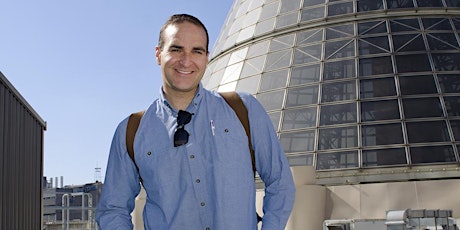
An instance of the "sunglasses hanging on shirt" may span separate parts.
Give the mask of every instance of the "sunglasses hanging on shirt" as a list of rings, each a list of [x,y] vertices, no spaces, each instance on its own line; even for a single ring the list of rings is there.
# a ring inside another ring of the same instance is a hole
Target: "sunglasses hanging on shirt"
[[[190,134],[184,129],[184,126],[190,122],[193,114],[183,110],[179,110],[177,120],[177,127],[174,136],[174,147],[177,147],[188,143],[189,137]]]

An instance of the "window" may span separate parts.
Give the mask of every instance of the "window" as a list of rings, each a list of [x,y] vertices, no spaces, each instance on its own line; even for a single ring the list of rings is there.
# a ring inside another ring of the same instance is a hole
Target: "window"
[[[246,92],[251,94],[255,94],[257,91],[260,80],[260,75],[255,75],[257,76],[252,76],[247,78],[241,79],[239,80],[237,84],[236,91]]]
[[[340,101],[347,100],[356,99],[356,82],[354,81],[347,81],[345,82],[340,82],[324,84],[322,86],[322,102],[327,102]]]
[[[317,19],[324,18],[325,14],[325,8],[324,6],[320,6],[315,8],[305,9],[301,11],[301,21],[303,22],[312,20]]]
[[[353,2],[352,1],[348,2],[335,4],[332,4],[328,6],[328,16],[333,16],[345,14],[349,13],[353,13]]]
[[[351,78],[356,77],[355,64],[355,62],[353,58],[352,60],[348,60],[335,62],[328,62],[324,64],[324,74],[323,79],[324,81],[338,79],[347,78]]]
[[[277,21],[276,26],[277,29],[289,26],[294,25],[298,23],[299,11],[295,11],[290,13],[282,15],[277,17]]]
[[[359,72],[360,76],[368,76],[384,74],[392,74],[393,72],[393,68],[391,58],[390,56],[383,56],[385,57],[367,58],[363,58],[359,59]]]
[[[265,110],[269,111],[270,110],[281,109],[284,97],[284,94],[285,90],[277,90],[279,91],[275,91],[266,93],[259,94],[257,95],[257,99],[258,99],[265,109]]]
[[[313,165],[313,154],[307,154],[309,155],[291,156],[287,156],[288,160],[290,166],[300,166],[309,165]]]
[[[312,104],[317,104],[318,102],[318,85],[313,85],[315,86],[309,86],[297,88],[294,88],[288,89],[288,92],[286,104],[286,108],[298,106],[300,106]]]
[[[361,104],[361,120],[365,122],[367,121],[390,120],[395,119],[399,119],[400,117],[398,102],[397,100],[383,100],[385,101],[381,101],[363,102]]]
[[[427,94],[436,94],[437,90],[434,79],[432,75],[423,75],[421,76],[403,76],[399,77],[401,91],[401,95],[406,95]]]
[[[356,151],[350,151],[350,152],[328,153],[324,153],[318,154],[317,167],[318,170],[332,169],[349,168],[354,168],[358,167],[358,155]]]
[[[430,50],[454,50],[459,48],[459,46],[455,36],[453,33],[428,33],[427,36],[428,43],[430,48]]]
[[[313,151],[314,147],[315,139],[315,131],[300,131],[302,132],[286,133],[282,133],[280,136],[280,141],[283,148],[286,153],[298,152]]]
[[[271,18],[275,17],[278,12],[278,10],[280,3],[278,2],[273,2],[275,3],[268,4],[263,6],[261,15],[260,16],[259,21],[260,21]]]
[[[347,24],[343,25],[327,27],[326,30],[326,39],[329,40],[340,38],[352,38],[354,35],[354,24]]]
[[[409,142],[410,143],[436,142],[449,142],[450,140],[446,124],[444,121],[428,121],[424,122],[410,122],[406,123]]]
[[[419,98],[403,99],[403,104],[405,116],[407,118],[413,118],[434,117],[443,117],[443,113],[441,107],[440,101],[438,97],[432,98]]]
[[[459,142],[460,140],[460,120],[454,120],[450,121],[450,122],[452,129],[454,135],[455,141]]]
[[[402,134],[402,128],[400,123],[395,123],[391,124],[367,125],[362,125],[362,132],[363,146],[391,145],[392,144],[403,144],[404,140]]]
[[[311,45],[311,43],[315,43],[323,41],[322,40],[323,34],[322,36],[323,29],[317,29],[315,30],[307,30],[298,32],[296,35],[297,40],[296,43],[297,46]]]
[[[294,34],[291,34],[283,36],[273,38],[270,44],[269,52],[273,52],[285,49],[292,48],[294,41]]]
[[[305,108],[297,109],[285,110],[284,112],[282,129],[284,130],[295,129],[314,127],[316,126],[316,107],[312,107],[314,108]]]
[[[450,96],[448,97],[444,97],[444,99],[446,106],[448,115],[453,117],[454,116],[460,116],[460,96]]]
[[[327,128],[319,129],[319,144],[318,148],[321,150],[346,148],[357,147],[358,139],[357,133],[357,129],[356,125],[351,127]]]
[[[460,75],[456,75],[458,74],[454,75],[438,75],[438,77],[442,92],[445,93],[456,93],[460,92]]]
[[[243,78],[254,75],[259,74],[262,72],[265,60],[265,56],[257,56],[259,57],[252,58],[248,60],[245,61],[240,75],[240,78]]]
[[[358,23],[358,31],[359,35],[379,34],[385,34],[387,33],[386,22],[384,21],[372,21],[368,22]]]
[[[383,53],[389,53],[390,51],[388,36],[379,36],[381,37],[376,37],[362,38],[358,40],[358,46],[359,54],[362,55],[376,54]]]
[[[397,55],[396,57],[396,61],[397,69],[399,73],[414,72],[432,71],[431,70],[431,69],[427,54],[413,54],[411,55]],[[418,63],[415,66],[414,63]]]
[[[318,44],[314,45],[302,47],[299,47],[295,48],[294,55],[294,64],[304,64],[312,62],[317,62],[321,60],[321,44]]]
[[[271,53],[268,54],[266,63],[265,67],[265,71],[268,71],[277,69],[281,68],[285,68],[289,66],[291,61],[292,50],[288,49],[290,50],[287,50]]]
[[[358,12],[372,11],[375,10],[383,9],[383,4],[382,0],[359,0],[358,2],[357,0],[358,8]]]
[[[391,36],[393,37],[394,50],[397,52],[419,51],[424,51],[426,50],[422,35],[418,33],[414,34],[409,34],[395,35]]]
[[[316,82],[318,82],[320,77],[320,65],[318,64],[316,65],[306,66],[296,67],[292,68],[291,75],[289,83],[290,86],[294,86],[299,85]],[[460,79],[459,77],[459,81],[460,83]]]
[[[407,8],[413,8],[414,6],[412,0],[409,1],[405,0],[387,0],[387,4],[389,9]]]
[[[410,148],[411,156],[411,160],[413,164],[433,163],[442,162],[456,162],[455,157],[452,146],[424,146],[422,147],[414,147]]]
[[[396,91],[395,82],[393,77],[389,77],[391,78],[382,78],[365,80],[361,80],[360,83],[360,94],[361,99],[372,98],[382,97],[389,96],[396,96]]]
[[[271,72],[269,72],[262,74],[261,81],[260,89],[259,91],[273,90],[274,89],[285,87],[288,75],[288,69],[282,69],[282,70]]]
[[[325,125],[329,125],[349,123],[353,123],[357,122],[356,109],[356,103],[348,103],[350,104],[345,104],[321,106],[321,115],[320,124],[321,126]]]
[[[304,0],[303,5],[303,7],[306,7],[320,4],[324,4],[325,2],[325,0]]]
[[[406,154],[405,153],[405,149],[403,148],[394,148],[390,149],[367,150],[363,150],[363,167],[383,166],[392,165],[400,165],[407,164]]]
[[[348,57],[352,57],[355,55],[355,51],[354,40],[343,40],[339,41],[330,41],[326,42],[325,49],[325,58],[328,59],[332,59]]]
[[[411,18],[409,19],[401,19],[391,20],[390,23],[391,32],[394,33],[402,32],[406,33],[412,31],[415,33],[419,33],[420,31],[420,26],[417,18]],[[395,1],[404,2],[412,2],[412,0],[397,0]],[[387,0],[388,3],[393,2],[395,2],[391,0]],[[411,4],[413,7],[412,3]]]
[[[434,53],[432,55],[436,71],[460,71],[460,53]]]
[[[417,0],[417,3],[418,7],[442,7],[443,5],[441,1],[442,0]]]

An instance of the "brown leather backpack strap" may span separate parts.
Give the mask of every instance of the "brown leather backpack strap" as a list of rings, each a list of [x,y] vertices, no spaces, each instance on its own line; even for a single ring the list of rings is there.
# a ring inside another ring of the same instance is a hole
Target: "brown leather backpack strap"
[[[255,177],[256,170],[255,161],[255,153],[253,149],[251,138],[249,122],[248,113],[248,111],[242,100],[239,95],[235,92],[221,92],[220,94],[235,112],[240,121],[244,128],[247,136],[249,148],[251,156],[253,172]]]
[[[139,173],[139,169],[137,165],[134,157],[134,153],[133,144],[135,136],[136,133],[142,117],[145,112],[146,111],[142,111],[135,113],[131,114],[128,120],[127,128],[126,133],[126,145],[128,153],[133,162],[134,163],[137,170]],[[142,183],[142,179],[139,175],[139,177]]]

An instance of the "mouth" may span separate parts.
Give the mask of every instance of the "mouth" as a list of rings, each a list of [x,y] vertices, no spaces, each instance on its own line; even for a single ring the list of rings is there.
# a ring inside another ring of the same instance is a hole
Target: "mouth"
[[[177,72],[181,74],[192,74],[193,72],[194,71],[190,71],[178,70],[176,69]]]

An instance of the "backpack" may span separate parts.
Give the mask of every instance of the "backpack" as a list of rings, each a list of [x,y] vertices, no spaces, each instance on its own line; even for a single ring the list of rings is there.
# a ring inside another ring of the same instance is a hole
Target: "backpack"
[[[235,112],[237,116],[244,128],[247,136],[248,142],[248,146],[250,151],[252,164],[253,173],[255,178],[256,169],[255,162],[255,153],[252,146],[250,131],[248,113],[247,109],[239,95],[235,92],[221,92],[220,95],[224,98],[227,103]],[[131,114],[128,120],[126,135],[126,144],[128,153],[136,168],[139,173],[139,169],[134,158],[134,153],[133,146],[134,138],[142,117],[145,111],[141,111],[136,113]],[[258,223],[263,219],[256,212]],[[142,178],[139,176],[140,180],[142,184]]]

